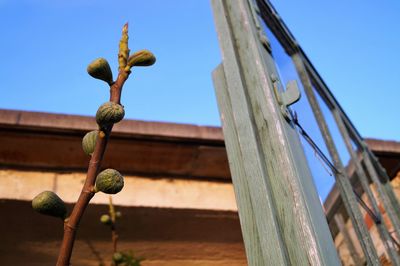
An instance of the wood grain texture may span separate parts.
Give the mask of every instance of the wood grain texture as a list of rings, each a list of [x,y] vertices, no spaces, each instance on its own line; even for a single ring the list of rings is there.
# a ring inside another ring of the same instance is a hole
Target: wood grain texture
[[[223,76],[219,67],[214,76],[219,105],[223,123],[223,128],[232,178],[235,188],[240,218],[245,217],[250,221],[254,218],[255,222],[241,223],[246,247],[246,251],[251,250],[251,245],[260,245],[261,254],[247,252],[249,265],[340,265],[320,203],[296,132],[292,126],[284,120],[272,90],[269,74],[276,73],[276,69],[270,68],[273,63],[272,58],[263,47],[257,35],[250,9],[249,3],[244,0],[233,3],[229,1],[213,0],[214,13],[221,47],[226,84],[217,80]],[[263,256],[255,259],[248,256]],[[220,92],[226,88],[226,92]]]
[[[251,199],[251,193],[244,168],[244,159],[240,150],[240,145],[238,136],[233,121],[234,123],[232,108],[227,88],[223,66],[219,65],[217,69],[213,73],[213,79],[218,101],[221,118],[226,139],[228,155],[230,158],[230,165],[237,203],[241,211],[239,213],[241,226],[244,231],[242,234],[244,239],[247,257],[250,265],[260,265],[268,263],[263,259],[260,240],[258,236],[256,221],[253,210],[255,206]]]
[[[334,165],[339,172],[335,174],[335,179],[341,194],[345,206],[353,224],[356,233],[361,245],[368,265],[379,265],[379,259],[371,238],[358,205],[357,200],[348,176],[340,159],[339,154],[333,140],[333,138],[329,130],[328,126],[318,102],[312,85],[300,56],[296,54],[292,56],[292,58],[298,71],[306,94],[316,120]]]
[[[396,233],[396,237],[400,235],[400,225],[399,214],[400,212],[398,206],[398,201],[393,191],[392,185],[391,185],[390,181],[382,182],[374,166],[368,153],[365,150],[362,155],[363,157],[363,162],[368,172],[371,179],[376,185],[377,191],[380,198],[387,213],[391,220],[394,229]],[[387,176],[386,179],[390,180]],[[383,174],[383,178],[385,177]]]
[[[365,172],[352,146],[351,142],[350,137],[346,129],[343,121],[337,108],[332,110],[333,115],[346,146],[349,153],[352,161],[355,165],[355,171],[363,189],[363,190],[367,196],[369,202],[372,209],[375,214],[380,214],[381,217],[383,217],[382,213],[381,213],[376,200],[371,189]],[[393,265],[400,265],[400,260],[395,245],[389,234],[389,231],[387,227],[384,222],[376,224],[381,240],[385,247],[386,251],[390,257]],[[380,182],[375,185],[380,186]],[[378,189],[378,193],[380,192]]]

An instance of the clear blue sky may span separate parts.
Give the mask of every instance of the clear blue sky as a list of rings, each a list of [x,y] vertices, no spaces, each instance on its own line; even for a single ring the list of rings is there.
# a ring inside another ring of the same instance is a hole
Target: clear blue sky
[[[209,0],[175,1],[149,0],[145,1],[43,0],[0,0],[1,67],[0,108],[88,115],[93,115],[100,104],[108,100],[108,89],[105,83],[91,78],[86,73],[86,65],[97,57],[106,57],[115,71],[117,66],[117,51],[121,27],[128,20],[130,24],[130,47],[132,51],[145,48],[153,51],[157,58],[157,63],[149,68],[136,68],[124,88],[123,97],[127,118],[134,119],[198,124],[203,125],[220,125],[217,106],[211,79],[211,71],[221,62],[221,57]],[[400,2],[395,0],[381,1],[344,0],[334,1],[279,1],[272,2],[342,106],[363,136],[400,141],[399,105],[400,93],[399,53],[400,43]]]

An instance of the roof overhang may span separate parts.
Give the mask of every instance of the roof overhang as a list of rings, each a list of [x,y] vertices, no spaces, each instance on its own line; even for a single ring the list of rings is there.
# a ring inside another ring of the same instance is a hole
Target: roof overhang
[[[148,122],[133,120],[124,120],[114,127],[104,159],[103,167],[111,166],[127,174],[131,174],[154,177],[163,176],[172,176],[176,177],[224,180],[230,181],[230,174],[222,132],[219,127],[214,127],[155,122]],[[36,169],[54,171],[74,171],[85,172],[87,168],[87,156],[81,151],[81,141],[84,134],[97,128],[94,117],[9,110],[0,110],[0,167],[8,168]]]

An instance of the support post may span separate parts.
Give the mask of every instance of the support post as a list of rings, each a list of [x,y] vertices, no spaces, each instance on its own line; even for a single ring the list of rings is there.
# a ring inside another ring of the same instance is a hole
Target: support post
[[[355,164],[355,171],[363,189],[366,194],[371,206],[374,213],[380,217],[381,221],[376,224],[380,237],[389,256],[393,265],[400,265],[400,259],[396,249],[395,244],[391,238],[388,231],[387,227],[382,219],[379,208],[371,189],[366,175],[357,155],[353,149],[349,135],[343,122],[338,110],[334,109],[332,112],[348,151],[351,157],[351,161]],[[380,186],[379,182],[377,185]]]
[[[252,6],[247,0],[230,1],[226,0],[212,0],[213,7],[222,54],[223,62],[213,74],[214,81],[228,156],[238,207],[244,241],[249,265],[340,265],[338,257],[327,224],[298,135],[293,125],[283,116],[272,85],[271,74],[278,76],[276,70],[270,67],[273,63],[273,59],[258,37],[251,10]]]
[[[356,233],[361,245],[368,265],[379,265],[379,259],[371,238],[357,203],[356,197],[354,193],[348,176],[340,158],[327,124],[323,116],[321,109],[317,100],[310,80],[300,56],[298,54],[294,54],[292,58],[298,72],[311,107],[330,155],[333,161],[333,163],[340,173],[335,175],[336,182],[337,184],[345,206],[353,224]]]
[[[398,241],[400,240],[400,214],[398,202],[391,185],[390,180],[386,173],[381,173],[380,178],[372,162],[373,158],[372,158],[368,151],[366,146],[365,149],[362,153],[363,161],[370,176],[372,181],[376,184],[376,186],[378,193],[386,211],[392,223],[392,225],[395,231],[395,235]]]

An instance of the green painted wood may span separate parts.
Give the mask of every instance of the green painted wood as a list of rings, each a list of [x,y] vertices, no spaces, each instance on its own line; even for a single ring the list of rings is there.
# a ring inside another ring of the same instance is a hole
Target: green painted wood
[[[222,125],[225,138],[225,143],[229,160],[229,164],[236,197],[236,201],[238,206],[243,238],[245,243],[246,254],[250,265],[264,265],[268,264],[262,254],[261,244],[256,223],[255,214],[253,208],[258,204],[251,201],[251,190],[248,183],[246,173],[244,170],[244,159],[242,155],[238,135],[235,129],[233,112],[227,88],[224,70],[222,65],[219,65],[213,73],[213,81],[218,101]]]
[[[360,210],[348,176],[342,163],[327,124],[315,95],[312,85],[302,61],[300,56],[298,54],[294,54],[292,58],[295,64],[311,107],[330,155],[333,161],[334,166],[335,166],[341,174],[335,174],[336,183],[338,186],[343,202],[346,208],[364,253],[368,265],[379,265],[379,259],[376,251]]]
[[[351,158],[351,160],[355,165],[355,171],[363,189],[366,194],[371,207],[374,213],[382,217],[378,204],[369,185],[368,179],[360,162],[352,146],[350,138],[342,119],[338,110],[334,108],[332,111],[333,115]],[[393,265],[400,265],[400,259],[397,252],[395,245],[389,234],[388,229],[383,221],[380,223],[376,224],[378,231],[380,237],[388,254]],[[380,186],[379,182],[377,185]]]
[[[297,53],[312,81],[316,85],[316,89],[330,107],[339,111],[350,136],[362,150],[366,151],[369,153],[368,157],[370,157],[374,164],[375,170],[379,172],[378,176],[382,183],[382,189],[386,198],[386,201],[390,202],[392,214],[393,215],[400,213],[400,205],[394,193],[388,177],[386,173],[381,171],[381,167],[379,163],[371,157],[372,152],[366,147],[366,146],[361,136],[349,119],[322,79],[317,72],[292,35],[280,18],[280,17],[276,15],[276,12],[269,2],[260,0],[261,1],[256,1],[260,4],[261,15],[268,23],[273,25],[273,29],[282,45],[289,50],[291,54]],[[398,224],[396,220],[395,222],[396,226]]]
[[[373,155],[371,151],[368,147],[359,133],[336,100],[333,96],[324,82],[309,61],[304,52],[300,51],[300,59],[304,62],[307,73],[309,73],[313,81],[317,86],[316,88],[321,95],[327,102],[328,106],[332,106],[339,111],[350,136],[360,149],[364,152],[363,157],[367,168],[369,168],[368,173],[376,184],[380,183],[383,185],[377,189],[382,189],[380,193],[382,202],[386,204],[385,208],[388,212],[396,231],[396,235],[400,236],[400,222],[399,217],[400,209],[400,205],[391,185],[390,179],[378,161]]]
[[[273,73],[277,76],[271,56],[259,40],[249,4],[246,0],[233,1],[221,0],[213,0],[212,3],[221,47],[226,84],[218,80],[222,75],[219,67],[214,74],[215,87],[222,120],[224,133],[240,217],[247,217],[246,221],[241,223],[249,265],[340,265],[319,199],[296,131],[293,126],[285,121],[275,97],[269,76]],[[252,251],[255,245],[259,245],[258,251]],[[250,256],[262,256],[255,259]]]
[[[383,203],[394,227],[397,239],[400,239],[400,218],[399,220],[400,207],[399,202],[394,192],[388,176],[378,161],[374,157],[372,153],[357,130],[347,116],[337,101],[332,95],[328,88],[311,64],[308,59],[302,51],[300,51],[300,58],[304,63],[307,71],[316,85],[316,88],[321,95],[327,102],[327,104],[340,112],[344,124],[350,137],[363,152],[363,157],[364,163],[367,167],[367,171],[373,181],[377,186],[379,194],[379,197]]]
[[[382,175],[383,181],[379,177],[377,172],[372,162],[372,160],[367,150],[364,150],[362,154],[363,158],[363,162],[368,172],[371,179],[376,186],[378,194],[389,217],[392,223],[397,239],[399,239],[400,233],[400,219],[399,215],[400,213],[398,207],[398,202],[391,185],[390,180],[388,176]]]
[[[229,42],[230,38],[230,25],[227,20],[225,8],[221,0],[212,1],[214,10],[215,20],[219,34],[220,43],[224,52],[223,57],[227,59],[224,62],[224,71],[228,86],[230,86],[230,90],[241,94],[234,98],[230,95],[229,101],[231,106],[232,112],[235,111],[232,115],[234,119],[228,123],[236,128],[237,142],[240,148],[239,152],[241,156],[236,159],[236,153],[232,155],[228,153],[228,158],[231,166],[236,164],[239,159],[243,165],[243,169],[249,188],[249,194],[251,201],[258,204],[254,207],[246,205],[247,209],[253,212],[257,228],[257,232],[247,228],[242,228],[242,233],[252,239],[257,237],[260,242],[258,249],[263,252],[258,258],[248,258],[249,265],[264,265],[262,264],[249,264],[259,261],[276,265],[287,265],[287,260],[282,240],[276,229],[277,227],[275,210],[271,206],[270,192],[268,190],[263,176],[265,171],[261,165],[256,139],[253,137],[255,134],[250,118],[251,118],[246,102],[242,103],[239,101],[246,98],[241,90],[242,84],[240,70],[232,43]],[[240,208],[241,204],[238,203],[239,213],[244,212]],[[226,139],[227,150],[230,142]],[[258,207],[257,213],[253,210]],[[225,109],[221,107],[220,112]],[[250,245],[246,250],[251,249]],[[226,114],[226,118],[231,117]],[[242,199],[237,196],[237,200]],[[249,245],[249,241],[244,244]],[[232,181],[241,177],[239,176]],[[240,115],[236,114],[240,111]],[[232,170],[232,177],[234,173]],[[273,246],[269,246],[273,243]]]

